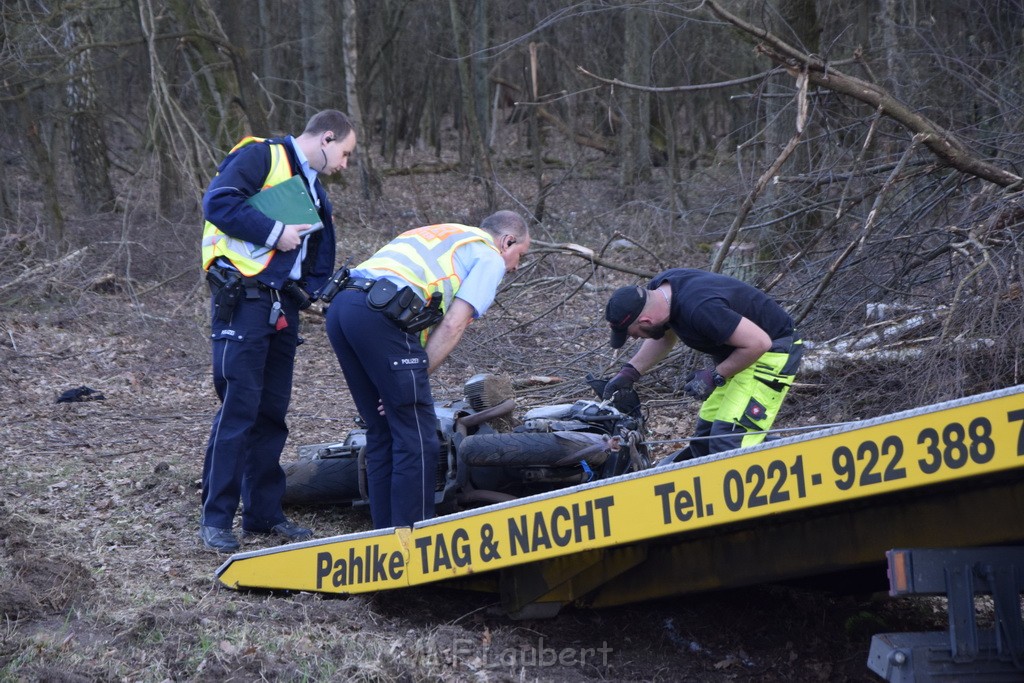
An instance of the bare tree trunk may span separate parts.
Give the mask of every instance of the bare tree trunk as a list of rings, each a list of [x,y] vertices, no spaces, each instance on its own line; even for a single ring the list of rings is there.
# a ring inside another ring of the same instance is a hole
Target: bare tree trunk
[[[267,134],[290,128],[290,123],[295,119],[292,115],[293,105],[298,99],[293,93],[296,81],[294,65],[289,63],[288,54],[281,44],[282,27],[278,17],[280,3],[273,0],[257,0],[255,15],[248,4],[234,3],[243,19],[254,20],[259,24],[254,45],[258,56],[257,75],[254,79],[261,91],[260,96],[268,99],[267,110]]]
[[[201,194],[217,167],[217,156],[208,141],[208,137],[195,126],[194,116],[188,115],[169,84],[163,61],[163,57],[157,45],[157,13],[152,0],[137,0],[141,32],[146,45],[148,62],[150,70],[150,111],[151,139],[157,150],[166,150],[173,158],[173,163],[164,163],[165,159],[161,157],[161,173],[173,171],[177,178],[184,178],[190,182],[194,191]]]
[[[881,8],[879,19],[882,33],[883,51],[885,56],[886,72],[885,85],[895,97],[902,99],[903,95],[901,84],[901,80],[898,76],[899,48],[897,36],[897,18],[900,3],[895,0],[880,0]]]
[[[225,150],[238,141],[246,131],[246,123],[239,103],[243,101],[233,66],[226,64],[222,53],[233,49],[215,13],[207,0],[168,0],[168,8],[186,31],[188,39],[182,41],[180,52],[191,72],[202,119],[208,132],[205,137],[218,147]],[[151,8],[150,0],[145,3]]]
[[[639,185],[649,180],[651,173],[650,142],[650,93],[643,91],[621,90],[619,98],[622,115],[622,128],[619,132],[620,174],[620,183],[626,198],[633,198]],[[650,13],[643,8],[625,8],[623,13],[624,46],[623,81],[647,86],[651,79],[651,58]]]
[[[166,129],[159,126],[152,126],[150,133],[151,142],[157,156],[158,172],[158,191],[157,204],[159,216],[170,217],[175,202],[183,197],[181,177],[177,162],[170,148]]]
[[[490,109],[489,82],[485,57],[485,51],[489,45],[488,41],[489,17],[489,0],[474,0],[470,36],[471,69],[473,84],[473,94],[479,129],[483,131],[489,130],[489,115]]]
[[[449,0],[454,42],[462,93],[461,100],[466,110],[463,119],[468,129],[473,154],[472,167],[484,186],[487,212],[492,212],[497,205],[493,180],[494,175],[489,151],[485,144],[476,109],[468,44],[465,26],[456,0]]]
[[[442,143],[441,128],[445,103],[445,98],[439,93],[437,88],[430,88],[428,92],[423,130],[423,135],[428,146],[433,147],[436,156],[440,158],[442,150]]]
[[[342,17],[342,41],[344,64],[345,97],[348,116],[362,137],[366,139],[367,135],[363,130],[363,118],[361,101],[359,95],[359,49],[357,37],[358,19],[358,0],[341,0],[340,4]]]
[[[369,146],[369,134],[365,129],[359,92],[359,52],[357,38],[358,16],[358,7],[357,0],[342,0],[340,5],[342,17],[342,36],[347,112],[357,132],[360,144],[364,148]],[[364,199],[382,196],[382,181],[372,164],[372,157],[365,152],[354,155],[359,169]]]
[[[338,105],[329,103],[333,95],[330,86],[328,69],[336,63],[330,60],[331,48],[335,41],[330,9],[330,0],[304,0],[298,4],[301,28],[302,66],[302,77],[304,88],[304,99],[310,114],[326,108],[333,108]]]
[[[793,134],[793,116],[781,116],[782,109],[793,105],[794,101],[791,95],[791,78],[781,73],[770,78],[764,109],[767,120],[766,134],[767,140],[766,158],[772,160],[776,158]],[[817,20],[816,5],[815,0],[775,0],[782,25],[776,33],[787,36],[795,43],[801,45],[806,52],[816,55],[819,51],[819,39],[820,27]]]
[[[0,221],[5,220],[9,220],[13,218],[13,211],[11,203],[9,187],[10,185],[10,179],[7,172],[8,168],[7,164],[0,163]]]
[[[792,97],[792,77],[783,72],[769,78],[763,109],[766,115],[764,165],[770,164],[780,156],[792,138],[796,129],[794,122],[798,118],[795,110],[799,100]],[[763,229],[754,237],[751,252],[755,262],[765,262],[783,255],[785,245],[795,236],[811,236],[821,227],[820,213],[807,211],[789,221],[773,223],[773,227]],[[811,53],[818,54],[820,27],[818,22],[815,0],[774,0],[781,23],[779,31]],[[777,217],[782,215],[789,203],[778,185],[768,184],[764,191],[764,202],[774,208],[771,213]],[[809,154],[800,154],[804,150],[797,148],[786,164],[798,173],[810,172],[813,162]],[[762,274],[752,270],[752,280]],[[808,204],[817,201],[812,197],[807,197]],[[807,194],[814,190],[808,187]]]
[[[71,57],[68,62],[69,76],[66,89],[66,101],[69,112],[68,131],[67,139],[70,157],[74,169],[73,176],[80,205],[88,212],[109,212],[115,208],[114,194],[109,175],[108,151],[105,133],[97,110],[98,102],[92,76],[93,71],[90,46],[93,42],[91,19],[88,13],[91,6],[86,5],[66,15],[63,23],[64,45]]]
[[[383,32],[386,37],[375,48],[367,69],[361,76],[362,87],[371,88],[371,82],[379,83],[377,94],[380,101],[376,128],[380,136],[381,156],[393,164],[397,154],[403,108],[407,95],[401,88],[403,78],[401,61],[402,47],[397,41],[410,0],[378,0],[377,14],[379,18],[376,29]],[[364,109],[364,118],[369,115]]]
[[[242,2],[226,2],[221,7],[225,35],[232,45],[228,53],[231,59],[239,89],[240,106],[248,122],[248,132],[264,135],[270,134],[268,118],[263,95],[259,87],[259,79],[252,62],[248,27],[251,20],[250,12]],[[262,78],[267,78],[269,74],[262,74]]]
[[[543,135],[538,121],[539,101],[538,66],[538,45],[535,41],[529,44],[530,64],[530,94],[533,105],[529,109],[529,138],[532,154],[532,164],[537,187],[537,198],[533,212],[535,221],[541,223],[544,219],[546,200],[551,188],[550,183],[546,182],[543,165]]]
[[[15,84],[12,89],[17,97],[14,101],[18,111],[21,132],[28,145],[28,156],[35,168],[37,179],[42,191],[46,239],[63,251],[65,233],[65,223],[59,199],[61,195],[59,190],[51,151],[43,139],[39,129],[39,121],[35,114],[36,110],[30,105],[29,96],[21,84]]]
[[[682,184],[682,175],[680,171],[679,160],[678,134],[674,112],[674,102],[672,96],[667,96],[657,99],[658,104],[662,111],[661,116],[664,122],[665,130],[666,154],[666,162],[669,173],[672,191],[670,195],[671,208],[669,230],[675,232],[677,221],[683,205],[679,190]]]

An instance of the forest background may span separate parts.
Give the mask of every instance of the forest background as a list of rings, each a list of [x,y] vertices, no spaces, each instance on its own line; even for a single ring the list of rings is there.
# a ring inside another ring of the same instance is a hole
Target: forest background
[[[446,220],[473,224],[495,208],[512,208],[531,219],[535,247],[524,269],[504,283],[496,309],[472,328],[438,380],[438,394],[458,395],[460,380],[483,369],[515,376],[523,405],[585,395],[584,374],[612,372],[623,359],[609,350],[600,312],[610,290],[674,266],[700,267],[736,275],[768,291],[792,312],[811,351],[779,423],[781,427],[844,422],[1018,384],[1021,371],[1021,161],[1024,150],[1024,2],[961,3],[950,0],[593,2],[453,0],[256,1],[12,0],[0,8],[0,108],[3,118],[0,172],[0,376],[8,456],[0,467],[0,567],[10,579],[0,590],[0,673],[92,679],[289,678],[497,675],[491,668],[458,669],[451,656],[410,671],[402,649],[443,632],[436,619],[420,618],[413,636],[388,599],[341,602],[242,598],[210,591],[213,563],[192,546],[199,456],[215,401],[208,377],[205,292],[197,258],[202,192],[226,151],[242,136],[298,133],[313,112],[341,108],[356,121],[360,144],[352,167],[331,182],[341,259],[366,256],[400,230]],[[804,640],[714,634],[721,657],[698,656],[666,634],[671,614],[638,639],[671,650],[673,672],[761,678],[859,671],[859,640],[833,651],[797,652]],[[347,429],[354,413],[311,313],[309,360],[298,368],[291,444],[328,439]],[[695,407],[681,397],[679,378],[702,360],[681,349],[643,380],[642,390],[656,440],[686,436]],[[325,632],[321,617],[334,614],[379,625],[364,658],[344,659],[358,629]],[[459,616],[443,624],[478,639],[524,637],[517,628]],[[54,405],[56,395],[79,384],[105,393],[105,402]],[[295,626],[268,656],[262,626],[291,620]],[[657,679],[659,671],[619,661],[618,674]],[[322,512],[302,514],[323,526],[361,523]],[[761,660],[748,655],[757,637],[765,643]]]

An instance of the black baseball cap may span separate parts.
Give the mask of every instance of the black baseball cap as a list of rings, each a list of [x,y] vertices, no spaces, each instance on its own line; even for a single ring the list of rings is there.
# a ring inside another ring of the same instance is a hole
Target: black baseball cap
[[[618,289],[613,293],[608,302],[605,316],[611,327],[610,347],[617,349],[623,346],[628,336],[627,329],[639,316],[643,310],[647,299],[647,290],[637,286],[626,286]]]

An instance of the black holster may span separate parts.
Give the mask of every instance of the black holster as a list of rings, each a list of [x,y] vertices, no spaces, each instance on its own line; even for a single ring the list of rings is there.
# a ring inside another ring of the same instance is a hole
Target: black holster
[[[207,278],[213,299],[213,319],[225,323],[230,321],[233,313],[239,302],[244,291],[242,279],[239,273],[212,265],[207,272]]]
[[[349,259],[343,266],[334,273],[321,289],[314,293],[313,299],[322,301],[326,304],[330,304],[339,291],[344,288],[349,279],[349,273],[348,262],[352,259]]]
[[[431,295],[430,303],[424,306],[407,321],[405,331],[414,334],[434,326],[443,319],[444,313],[440,309],[442,298],[440,293],[436,292]],[[417,296],[415,301],[420,302]]]
[[[443,313],[440,309],[441,297],[440,293],[432,293],[430,303],[425,305],[421,298],[408,286],[398,289],[396,285],[389,280],[383,278],[376,281],[367,293],[367,304],[371,309],[379,311],[392,320],[405,332],[415,334],[436,324],[443,319]]]
[[[288,279],[280,291],[284,294],[296,302],[299,310],[307,310],[312,304],[312,300],[310,297],[297,281]]]

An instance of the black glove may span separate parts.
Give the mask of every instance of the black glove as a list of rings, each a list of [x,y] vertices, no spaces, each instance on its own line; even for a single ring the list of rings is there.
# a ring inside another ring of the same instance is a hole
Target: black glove
[[[715,376],[715,371],[708,369],[702,369],[691,373],[687,376],[683,391],[690,396],[700,401],[704,401],[712,394],[716,387]]]
[[[612,398],[618,390],[630,390],[635,382],[640,378],[641,374],[635,367],[627,362],[616,375],[606,383],[602,395],[602,399],[607,400]]]

